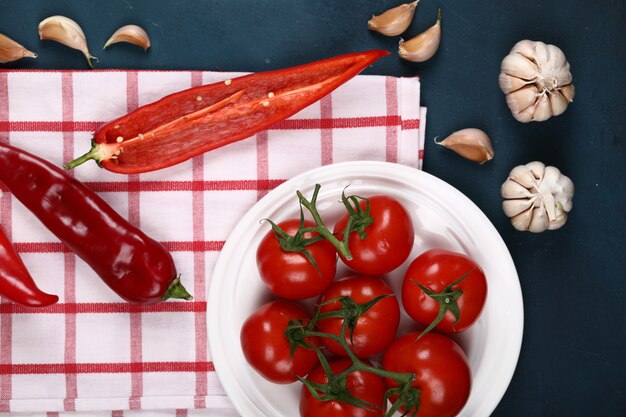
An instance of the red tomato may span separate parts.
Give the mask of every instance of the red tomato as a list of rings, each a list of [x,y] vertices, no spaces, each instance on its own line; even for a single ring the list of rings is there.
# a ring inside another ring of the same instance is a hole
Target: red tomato
[[[428,333],[416,342],[419,333],[415,332],[404,335],[394,341],[384,353],[382,364],[384,369],[394,372],[413,372],[416,376],[416,380],[411,384],[420,390],[420,404],[417,417],[452,417],[457,415],[468,400],[471,387],[471,374],[466,355],[458,345],[451,339],[443,335]],[[386,377],[385,382],[389,389],[397,386],[396,382]],[[391,396],[392,403],[397,400],[397,396]],[[401,406],[401,412],[405,411]]]
[[[397,331],[400,319],[400,309],[399,304],[391,288],[381,278],[366,276],[354,276],[335,281],[319,299],[317,304],[342,296],[350,296],[356,304],[364,304],[381,295],[392,294],[380,300],[358,318],[352,337],[353,344],[350,343],[349,331],[347,331],[345,339],[359,358],[366,358],[382,352],[394,339]],[[344,318],[329,318],[318,321],[318,329],[322,332],[340,335]],[[341,356],[348,356],[341,344],[329,339],[323,339],[322,342],[331,352]],[[338,300],[321,306],[321,313],[342,309]]]
[[[440,303],[424,292],[415,282],[416,282],[436,293],[441,292],[469,272],[469,275],[459,283],[451,287],[452,291],[461,290],[463,295],[453,294],[449,291],[443,291],[453,296],[442,298],[442,302],[448,307],[455,301],[458,306],[460,320],[457,323],[452,311],[447,310],[441,322],[434,328],[440,331],[449,334],[461,332],[470,327],[478,318],[484,306],[487,294],[487,283],[482,269],[470,258],[462,254],[447,251],[440,249],[433,249],[423,253],[412,262],[405,275],[402,288],[402,303],[408,315],[420,324],[427,326],[437,318],[440,310]]]
[[[307,321],[312,318],[304,308],[295,303],[282,300],[276,300],[263,305],[250,316],[244,323],[241,330],[240,337],[243,352],[246,359],[251,366],[264,377],[272,382],[284,384],[297,381],[296,375],[305,376],[318,365],[318,359],[314,350],[309,350],[302,347],[296,348],[293,358],[290,354],[290,343],[285,335],[285,331],[290,321],[297,319]],[[315,339],[310,343],[317,343]]]
[[[381,408],[366,409],[361,408],[335,400],[321,401],[314,398],[306,386],[302,386],[299,409],[301,417],[383,417],[382,408],[386,389],[382,377],[366,372],[357,371],[349,374],[346,379],[346,386],[351,395]],[[335,375],[343,371],[353,364],[350,359],[340,359],[330,362],[330,368]],[[319,366],[309,375],[308,379],[313,382],[323,384],[328,383],[328,378],[323,368]]]
[[[351,233],[348,243],[348,247],[353,257],[349,262],[342,257],[342,259],[349,268],[359,273],[370,275],[383,275],[393,270],[402,264],[410,254],[414,241],[414,230],[412,221],[408,212],[396,199],[388,196],[380,195],[368,198],[370,206],[370,215],[375,221],[364,229],[367,236],[362,240],[357,232]],[[345,228],[350,217],[347,213],[337,223],[334,228],[334,232],[338,234],[338,239],[343,240],[342,232]],[[367,203],[361,200],[360,205],[364,211]]]
[[[316,262],[319,272],[303,254],[299,252],[289,252],[282,249],[272,230],[262,240],[257,251],[257,264],[262,280],[275,295],[289,299],[304,299],[320,295],[330,284],[334,278],[336,271],[337,257],[335,248],[327,240],[322,240],[306,247]],[[277,225],[293,237],[300,226],[300,220],[286,220]],[[303,238],[311,238],[317,236],[317,233],[305,233]],[[304,226],[309,227],[316,226],[312,221],[305,221]]]

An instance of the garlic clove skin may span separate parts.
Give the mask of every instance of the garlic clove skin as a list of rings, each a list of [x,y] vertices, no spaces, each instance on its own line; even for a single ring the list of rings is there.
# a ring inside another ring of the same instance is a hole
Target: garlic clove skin
[[[91,60],[96,58],[90,54],[85,36],[81,27],[73,20],[64,16],[56,15],[44,19],[38,26],[39,35],[41,40],[53,40],[74,49],[81,51],[86,58],[90,68],[93,68]]]
[[[8,37],[0,33],[0,63],[4,64],[5,63],[11,62],[27,57],[32,58],[36,58],[37,54],[27,49],[20,44]]]
[[[573,206],[574,183],[556,167],[548,166],[538,161],[534,161],[525,165],[521,165],[513,168],[501,188],[501,194],[504,199],[502,206],[505,215],[510,218],[514,228],[521,231],[527,230],[537,234],[546,230],[556,230],[564,225]]]
[[[420,0],[416,0],[416,1],[395,7],[386,11],[380,15],[372,17],[368,22],[368,29],[378,32],[386,36],[397,36],[406,31],[414,17],[415,10]]]
[[[441,38],[441,9],[439,9],[437,20],[435,24],[425,31],[411,39],[406,41],[402,39],[400,40],[398,53],[401,58],[413,62],[424,62],[431,58],[437,52]]]
[[[146,51],[151,45],[150,39],[146,31],[142,28],[136,25],[126,25],[115,31],[112,36],[108,39],[103,48],[104,49],[115,43],[124,42],[133,44],[142,47]]]
[[[556,46],[528,40],[522,40],[514,45],[510,52],[502,61],[499,82],[500,87],[506,96],[506,102],[516,120],[525,123],[533,121],[545,121],[551,117],[562,114],[573,100],[574,90],[570,65],[561,49]],[[531,91],[537,91],[533,101]],[[532,85],[533,89],[529,89]]]
[[[452,150],[466,159],[482,164],[494,158],[494,152],[491,141],[485,132],[481,130],[473,128],[467,128],[459,131],[455,132],[440,142],[435,141],[436,144]]]

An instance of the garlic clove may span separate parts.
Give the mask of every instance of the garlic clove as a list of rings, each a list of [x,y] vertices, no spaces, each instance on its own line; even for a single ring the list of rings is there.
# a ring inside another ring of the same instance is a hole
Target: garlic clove
[[[538,66],[532,61],[520,54],[509,54],[503,59],[501,66],[501,72],[502,72],[511,76],[523,79],[529,81],[534,81],[537,77],[539,70]]]
[[[570,212],[573,207],[573,203],[571,199],[571,195],[573,194],[573,191],[569,192],[561,192],[555,193],[554,198],[556,206],[566,212]]]
[[[559,88],[558,91],[565,97],[568,102],[572,102],[575,94],[575,89],[573,84],[570,84]]]
[[[567,216],[568,216],[567,212],[561,207],[557,206],[556,209],[556,218],[552,221],[550,221],[548,226],[548,230],[555,230],[563,226],[567,220]]]
[[[481,130],[473,128],[467,128],[459,131],[455,132],[440,142],[435,141],[436,144],[452,150],[463,157],[472,161],[482,164],[494,158],[494,153],[491,141],[485,132]]]
[[[409,26],[413,19],[416,7],[420,0],[416,0],[416,1],[395,7],[386,11],[380,15],[372,17],[368,22],[368,28],[387,36],[397,36],[404,32]]]
[[[550,45],[546,45],[549,58],[552,66],[561,70],[569,71],[569,65],[564,54],[561,49],[554,45],[548,44]]]
[[[513,47],[511,51],[512,52],[520,54],[529,60],[533,61],[536,54],[534,42],[529,40],[521,40],[516,43]]]
[[[89,67],[93,69],[91,59],[96,59],[90,53],[88,49],[86,38],[83,31],[79,25],[73,20],[64,16],[55,15],[45,19],[38,25],[39,35],[41,40],[51,40],[55,41],[82,52],[87,59]]]
[[[545,164],[539,161],[534,161],[525,165],[527,169],[531,172],[536,179],[540,181],[544,176],[546,168]]]
[[[539,92],[536,86],[532,85],[527,85],[527,86],[512,92],[506,95],[506,102],[509,107],[513,112],[518,113],[523,111],[532,106],[536,102],[539,95]]]
[[[509,179],[504,182],[501,187],[501,196],[506,199],[514,199],[527,198],[532,197],[532,194],[528,191],[529,190],[516,182]]]
[[[522,111],[518,112],[512,112],[512,114],[516,120],[521,121],[519,122],[525,123],[529,122],[533,120],[534,106],[531,106],[526,109]]]
[[[539,233],[544,231],[548,229],[549,223],[547,212],[541,207],[535,207],[532,211],[532,218],[528,227],[528,231],[535,233]]]
[[[519,231],[524,231],[528,230],[532,217],[533,210],[529,209],[511,218],[511,222],[514,228]]]
[[[533,81],[527,81],[520,78],[514,77],[504,73],[501,73],[499,77],[499,84],[502,90],[506,94],[520,89],[532,82]]]
[[[562,94],[558,92],[551,93],[549,97],[551,110],[553,117],[562,114],[567,108],[569,102]]]
[[[20,44],[8,37],[0,33],[0,63],[6,63],[18,60],[25,57],[36,58],[37,54],[27,49]]]
[[[516,166],[510,173],[508,178],[529,189],[536,187],[537,181],[532,172],[524,165]]]
[[[127,42],[142,47],[146,51],[151,45],[150,38],[144,29],[136,25],[126,25],[115,31],[112,36],[108,39],[103,48],[105,49],[112,44],[122,42]]]
[[[544,62],[542,63],[550,62],[551,59],[548,46],[544,42],[538,41],[535,44],[535,58],[537,62]]]
[[[519,214],[532,208],[535,203],[534,199],[525,198],[523,199],[512,199],[504,200],[502,206],[503,210],[507,217],[513,217]]]
[[[400,39],[398,53],[401,58],[413,62],[423,62],[431,58],[437,51],[440,43],[441,35],[441,9],[439,9],[436,23],[424,32],[407,41]]]
[[[563,69],[559,70],[557,70],[558,72],[556,76],[555,75],[556,85],[558,87],[568,85],[572,83],[573,79],[571,72],[569,72],[569,65],[568,63],[567,70]]]
[[[533,121],[544,121],[548,119],[552,116],[550,102],[547,96],[547,94],[543,94],[539,99],[536,104],[534,110],[532,118]]]
[[[561,174],[560,170],[557,167],[549,166],[545,168],[544,175],[539,183],[538,188],[543,191],[551,191],[560,178]]]

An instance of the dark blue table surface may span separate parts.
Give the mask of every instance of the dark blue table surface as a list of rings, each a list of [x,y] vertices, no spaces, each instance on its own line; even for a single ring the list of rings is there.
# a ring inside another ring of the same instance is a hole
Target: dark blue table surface
[[[518,365],[509,388],[493,416],[626,416],[625,302],[626,288],[626,143],[624,117],[626,101],[626,8],[623,0],[550,0],[538,1],[486,0],[464,1],[422,0],[408,34],[413,36],[433,24],[439,7],[443,10],[443,39],[436,57],[423,64],[404,63],[395,54],[380,60],[364,73],[403,76],[421,75],[423,105],[428,106],[427,142],[424,169],[457,187],[481,208],[500,232],[516,263],[524,296],[525,316],[524,340]],[[85,30],[93,53],[100,58],[95,68],[223,70],[228,71],[260,71],[280,68],[352,51],[380,48],[396,51],[398,38],[386,38],[365,29],[368,18],[401,1],[326,1],[282,0],[197,1],[114,0],[104,1],[28,1],[0,0],[0,31],[39,53],[39,58],[2,66],[7,68],[86,69],[82,54],[52,42],[38,41],[37,22],[56,13],[76,19]],[[571,64],[577,96],[564,115],[542,123],[522,124],[513,119],[497,83],[501,61],[516,41],[523,39],[539,40],[561,46]],[[502,212],[499,188],[512,167],[535,160],[559,167],[576,185],[574,208],[564,229],[537,234],[515,232]],[[469,126],[486,130],[494,142],[496,159],[481,167],[433,144],[432,138]],[[149,31],[153,45],[147,54],[132,45],[117,45],[104,52],[100,48],[116,27],[135,22]]]

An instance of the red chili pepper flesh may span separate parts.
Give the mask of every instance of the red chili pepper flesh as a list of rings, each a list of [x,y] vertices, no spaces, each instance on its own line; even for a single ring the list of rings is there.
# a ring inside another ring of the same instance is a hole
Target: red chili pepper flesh
[[[87,263],[119,296],[131,303],[142,305],[154,304],[169,298],[192,299],[180,282],[171,254],[159,243],[125,220],[101,198],[82,183],[48,162],[13,146],[0,144],[0,179],[20,202],[25,206],[54,234],[68,247]]]
[[[152,171],[180,163],[204,152],[247,138],[277,122],[285,119],[320,99],[356,75],[369,65],[390,52],[381,50],[373,50],[342,55],[286,69],[256,73],[217,83],[196,87],[169,95],[156,102],[143,106],[122,117],[107,123],[96,129],[90,152],[64,165],[66,169],[71,169],[91,159],[109,171],[128,174]]]
[[[16,303],[29,307],[45,307],[54,304],[58,301],[58,296],[45,293],[37,287],[26,267],[8,238],[0,226],[0,295]]]

